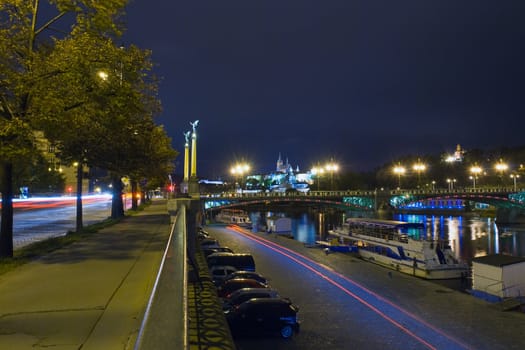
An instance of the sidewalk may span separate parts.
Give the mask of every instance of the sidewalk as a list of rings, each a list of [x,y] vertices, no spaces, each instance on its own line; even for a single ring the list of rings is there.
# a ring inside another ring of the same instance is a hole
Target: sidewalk
[[[102,230],[92,236],[0,276],[0,349],[32,349],[39,348],[96,350],[105,349],[132,349],[134,344],[167,241],[171,227],[165,201],[155,201],[142,212],[126,218],[122,222]]]

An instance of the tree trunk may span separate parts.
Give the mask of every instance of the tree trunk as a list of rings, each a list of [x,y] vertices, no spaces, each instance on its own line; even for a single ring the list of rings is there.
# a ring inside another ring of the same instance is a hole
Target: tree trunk
[[[2,186],[1,190],[2,196],[1,225],[0,230],[0,257],[13,257],[13,194],[12,163],[3,163],[2,165],[1,174],[2,178],[0,182]]]
[[[138,191],[138,182],[135,180],[131,180],[132,198],[132,210],[138,210],[138,195],[137,197]]]
[[[123,185],[120,176],[113,175],[112,178],[113,193],[112,200],[111,218],[116,219],[120,218],[124,216],[124,207],[122,195]]]
[[[83,165],[79,162],[77,166],[77,180],[76,203],[76,232],[80,232],[82,230],[83,226],[83,216],[82,195],[82,191],[83,169]]]

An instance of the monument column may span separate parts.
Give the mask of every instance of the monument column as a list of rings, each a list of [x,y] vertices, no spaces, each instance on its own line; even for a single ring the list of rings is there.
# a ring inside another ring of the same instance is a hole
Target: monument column
[[[196,129],[200,120],[197,120],[189,123],[192,125],[192,132],[191,139],[192,137],[191,154],[191,172],[189,180],[189,191],[190,195],[193,194],[199,195],[199,190],[197,174],[197,136]]]
[[[189,174],[190,164],[190,156],[189,141],[191,133],[190,131],[184,133],[185,138],[184,153],[184,166],[183,181],[181,185],[181,193],[188,193]]]

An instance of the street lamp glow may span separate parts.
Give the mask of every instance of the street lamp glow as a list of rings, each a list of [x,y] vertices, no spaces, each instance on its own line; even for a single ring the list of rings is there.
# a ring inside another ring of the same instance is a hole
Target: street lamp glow
[[[478,176],[482,171],[482,168],[477,165],[475,165],[470,168],[470,173],[473,175],[469,178],[472,179],[473,183],[473,187],[475,190],[476,186],[476,180]]]
[[[425,171],[426,169],[426,165],[420,162],[422,161],[418,160],[418,162],[413,165],[413,170],[417,172],[418,178],[418,188],[420,184],[420,178],[421,172]]]
[[[401,188],[401,176],[405,174],[406,170],[401,164],[397,164],[399,165],[394,166],[393,171],[398,177],[398,188]]]
[[[426,165],[422,163],[419,162],[413,165],[413,169],[417,172],[421,172],[426,170]]]
[[[494,164],[496,165],[494,166],[499,175],[501,182],[502,186],[503,184],[503,176],[504,172],[508,170],[508,165],[501,160],[503,159],[500,159],[498,163]]]
[[[328,163],[325,167],[326,170],[330,172],[334,172],[338,171],[339,168],[337,164],[333,163]]]
[[[517,190],[517,179],[521,177],[520,176],[519,174],[510,174],[510,176],[513,180],[513,184],[514,186],[513,188],[516,193]]]
[[[447,178],[446,181],[447,182],[449,191],[452,191],[454,189],[454,185],[456,181],[456,179],[453,179]]]
[[[249,165],[245,163],[238,163],[231,167],[230,171],[232,175],[239,178],[240,193],[243,194],[243,187],[242,180],[244,175],[247,174],[250,169]]]
[[[109,74],[107,72],[103,71],[99,71],[98,70],[97,75],[102,81],[107,81],[109,77]]]
[[[508,165],[501,160],[499,162],[495,164],[495,168],[500,174],[508,170]]]
[[[314,167],[311,169],[311,173],[314,175],[322,175],[324,172],[324,168],[322,167]]]
[[[331,177],[331,190],[333,190],[333,174],[339,170],[339,165],[333,162],[331,162],[327,164],[326,163],[325,170],[329,172]]]
[[[250,170],[250,166],[246,164],[243,163],[241,164],[242,163],[232,166],[231,170],[230,170],[233,175],[242,175],[246,173]]]

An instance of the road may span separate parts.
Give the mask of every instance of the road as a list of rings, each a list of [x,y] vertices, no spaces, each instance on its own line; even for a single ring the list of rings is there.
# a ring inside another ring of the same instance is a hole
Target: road
[[[61,197],[57,198],[48,198],[39,200],[18,202],[15,204],[13,228],[13,242],[14,250],[36,241],[40,241],[55,236],[65,235],[68,231],[75,230],[76,222],[76,203],[74,197]],[[110,216],[111,206],[111,196],[85,196],[83,202],[83,224],[87,225],[102,221]]]
[[[326,254],[314,248],[306,248],[297,242],[260,233],[252,234],[247,231],[216,226],[209,226],[205,228],[224,246],[228,246],[237,252],[249,252],[254,256],[257,271],[269,278],[271,286],[279,291],[282,296],[288,297],[300,307],[301,331],[299,335],[290,340],[283,340],[278,337],[236,338],[238,350],[267,349],[343,349],[348,348],[365,349],[522,349],[525,342],[519,335],[519,330],[525,319],[522,314],[501,312],[466,294],[451,290],[431,282],[400,274],[344,254]],[[292,251],[283,246],[293,247]]]

